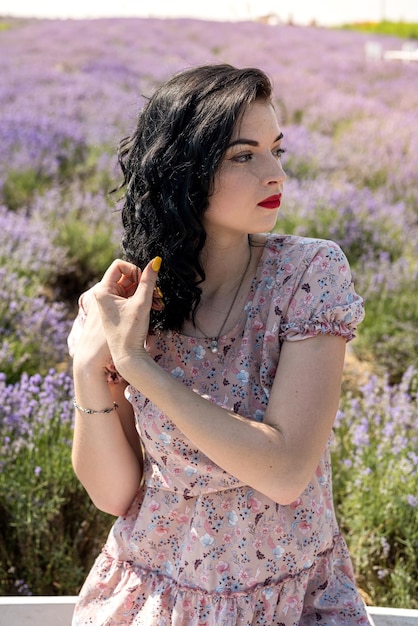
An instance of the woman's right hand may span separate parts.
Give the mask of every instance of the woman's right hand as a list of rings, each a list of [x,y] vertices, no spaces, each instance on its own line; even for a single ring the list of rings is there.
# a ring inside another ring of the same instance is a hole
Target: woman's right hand
[[[74,352],[74,367],[87,365],[95,367],[102,371],[110,366],[111,360],[110,350],[107,343],[102,321],[94,291],[95,287],[93,287],[82,295],[82,307],[86,316],[80,336],[78,337]]]

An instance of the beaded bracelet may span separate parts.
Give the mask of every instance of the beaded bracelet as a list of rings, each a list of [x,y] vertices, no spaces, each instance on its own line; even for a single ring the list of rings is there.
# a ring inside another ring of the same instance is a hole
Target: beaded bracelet
[[[119,405],[115,402],[113,402],[113,406],[109,408],[106,408],[102,410],[95,410],[88,408],[84,408],[80,406],[77,402],[75,396],[73,399],[73,406],[77,409],[83,413],[88,414],[108,414],[112,412],[117,409]]]

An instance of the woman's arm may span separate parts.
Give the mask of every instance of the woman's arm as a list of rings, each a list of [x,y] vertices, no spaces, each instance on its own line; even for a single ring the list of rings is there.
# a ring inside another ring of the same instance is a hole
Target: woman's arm
[[[214,462],[244,483],[263,493],[278,503],[289,504],[299,496],[312,478],[326,445],[338,406],[345,347],[345,339],[327,335],[284,344],[263,424],[226,410],[205,399],[164,371],[149,357],[133,358],[124,362],[122,372],[125,377],[168,416],[196,446]]]
[[[123,515],[131,503],[140,485],[142,474],[142,454],[139,436],[135,428],[132,406],[123,395],[126,384],[108,384],[106,378],[106,366],[110,358],[95,298],[92,298],[83,331],[75,351],[73,369],[76,402],[82,407],[98,410],[113,406],[114,400],[118,405],[118,409],[107,414],[86,414],[76,409],[72,455],[73,467],[79,479],[98,508],[113,515]]]
[[[117,297],[113,288],[122,273],[129,272],[129,265],[118,261],[110,268],[97,292],[106,334],[115,364],[119,372],[165,413],[199,449],[227,472],[281,504],[288,504],[299,496],[313,476],[328,439],[338,406],[346,340],[339,337],[324,335],[284,344],[264,421],[259,423],[226,410],[207,400],[174,378],[151,359],[144,349],[149,310],[156,274],[150,265],[146,268],[135,295],[128,299]]]

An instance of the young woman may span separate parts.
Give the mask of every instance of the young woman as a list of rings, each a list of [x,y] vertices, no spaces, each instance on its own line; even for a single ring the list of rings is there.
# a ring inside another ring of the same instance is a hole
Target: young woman
[[[349,266],[340,248],[334,242],[267,233],[275,227],[286,177],[281,164],[283,135],[273,107],[271,82],[261,70],[218,65],[185,70],[160,87],[141,111],[134,135],[122,143],[120,158],[126,192],[122,211],[124,260],[115,260],[99,284],[81,297],[81,310],[69,340],[73,347],[76,419],[73,452],[74,469],[98,508],[118,516],[103,550],[83,586],[74,615],[73,625],[224,625],[327,626],[369,624],[366,612],[355,586],[349,555],[335,518],[332,500],[329,440],[339,401],[345,346],[363,316],[362,300],[353,289]]]

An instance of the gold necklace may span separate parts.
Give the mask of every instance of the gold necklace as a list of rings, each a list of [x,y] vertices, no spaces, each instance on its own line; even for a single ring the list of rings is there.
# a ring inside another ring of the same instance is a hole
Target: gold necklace
[[[245,277],[249,268],[252,259],[252,255],[251,244],[249,247],[249,257],[244,271],[242,275],[233,299],[221,327],[216,336],[212,337],[208,337],[195,321],[195,325],[197,329],[201,332],[205,339],[209,340],[209,347],[212,353],[216,354],[218,351],[218,343],[227,322],[229,318],[242,286]]]

